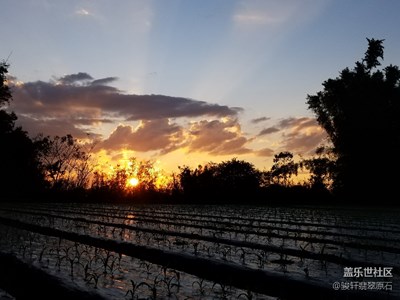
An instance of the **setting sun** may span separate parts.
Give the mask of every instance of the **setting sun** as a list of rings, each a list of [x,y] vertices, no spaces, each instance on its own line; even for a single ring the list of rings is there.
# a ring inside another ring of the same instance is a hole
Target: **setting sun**
[[[139,182],[140,181],[136,178],[130,178],[128,181],[128,185],[132,186],[133,187],[137,186]]]

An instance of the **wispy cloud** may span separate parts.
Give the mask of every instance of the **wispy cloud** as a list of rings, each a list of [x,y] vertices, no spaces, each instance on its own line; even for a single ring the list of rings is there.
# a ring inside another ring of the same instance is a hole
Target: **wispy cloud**
[[[236,22],[248,24],[254,24],[259,25],[271,22],[274,22],[274,20],[261,13],[253,12],[248,12],[246,13],[241,13],[235,14],[233,18]]]
[[[81,8],[75,11],[75,13],[76,15],[81,16],[88,16],[92,15],[87,9]]]
[[[238,6],[233,16],[233,20],[237,25],[248,26],[275,25],[283,23],[289,20],[295,11],[298,6],[298,1],[241,1]]]
[[[316,148],[326,139],[327,135],[325,131],[318,125],[317,121],[313,118],[302,117],[300,118],[288,118],[284,119],[279,122],[280,127],[283,129],[282,140],[282,144],[281,149],[289,151],[300,154],[308,155],[314,153]]]
[[[256,118],[251,120],[251,123],[256,124],[261,123],[259,122],[263,122],[271,119],[268,117],[259,117],[261,118]]]
[[[296,0],[276,1],[257,0],[251,1],[247,1],[243,0],[238,2],[237,8],[232,17],[235,24],[241,27],[252,28],[256,28],[260,27],[264,28],[267,26],[271,27],[280,26],[287,24],[294,24],[311,19],[317,15],[326,7],[330,0],[316,0],[300,1]]]
[[[280,146],[275,150],[280,151],[290,151],[294,153],[307,155],[312,154],[315,150],[326,138],[326,133],[318,124],[314,118],[304,117],[287,117],[279,120],[272,126],[263,129],[256,135],[259,137],[277,133],[279,133],[280,137],[275,136],[275,139],[280,140]],[[261,151],[260,153],[270,153],[267,149],[266,152]]]

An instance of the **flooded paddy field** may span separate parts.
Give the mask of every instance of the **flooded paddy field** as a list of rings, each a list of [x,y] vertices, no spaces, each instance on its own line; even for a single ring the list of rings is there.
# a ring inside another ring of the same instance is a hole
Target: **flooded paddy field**
[[[67,286],[108,299],[294,299],[303,293],[311,299],[356,299],[393,299],[400,297],[400,211],[395,209],[377,209],[296,207],[163,205],[134,205],[55,204],[0,204],[0,252],[4,261],[13,259],[59,279]],[[20,276],[18,286],[24,287],[24,277]],[[0,288],[8,292],[6,283],[2,284],[0,278]]]

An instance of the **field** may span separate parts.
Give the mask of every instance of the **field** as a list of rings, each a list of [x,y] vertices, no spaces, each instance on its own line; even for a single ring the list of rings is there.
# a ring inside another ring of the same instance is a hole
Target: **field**
[[[87,292],[95,298],[116,299],[296,299],[303,295],[309,299],[395,299],[400,297],[400,209],[376,209],[297,207],[147,205],[138,206],[72,204],[4,204],[0,205],[0,287],[11,294],[21,293],[33,279],[30,272],[39,270],[48,277],[35,285],[44,294],[50,290],[50,285],[57,285],[61,282],[65,289]],[[11,275],[20,270],[17,281]]]

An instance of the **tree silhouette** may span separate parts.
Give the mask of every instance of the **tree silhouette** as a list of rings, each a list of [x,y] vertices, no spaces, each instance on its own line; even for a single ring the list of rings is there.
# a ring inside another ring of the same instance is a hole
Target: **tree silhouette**
[[[94,167],[90,160],[91,156],[90,152],[92,149],[85,151],[84,146],[70,135],[60,136],[39,138],[42,145],[40,155],[40,161],[44,171],[46,179],[50,185],[51,188],[59,190],[80,189],[84,189],[88,187],[89,179]]]
[[[38,154],[40,150],[40,141],[32,141],[21,127],[17,127],[15,123],[17,116],[12,112],[7,111],[8,105],[12,98],[10,88],[7,82],[8,65],[4,62],[0,62],[0,140],[1,144],[0,149],[0,193],[4,194],[11,198],[16,198],[20,196],[32,196],[33,192],[38,192],[44,185],[43,176],[38,159]]]
[[[356,63],[353,69],[346,68],[340,72],[340,76],[334,79],[328,79],[323,84],[324,89],[315,95],[307,95],[307,106],[316,114],[318,123],[326,130],[333,144],[333,150],[337,156],[336,171],[334,175],[334,191],[339,195],[351,196],[352,200],[365,201],[362,196],[368,195],[385,196],[382,200],[389,201],[391,193],[397,190],[398,174],[400,167],[400,101],[400,89],[399,85],[400,73],[398,66],[389,65],[381,70],[377,69],[384,54],[383,40],[368,39],[368,48],[362,61]]]
[[[5,83],[7,83],[7,79],[8,69],[9,65],[5,62],[4,61],[0,62],[0,108],[2,108],[3,109],[5,105],[9,104],[9,102],[12,98],[9,86]]]
[[[15,126],[15,122],[17,118],[14,112],[10,113],[5,110],[12,99],[11,91],[7,83],[7,77],[8,69],[9,65],[2,61],[0,64],[0,133],[5,134],[9,133],[13,131]]]
[[[154,166],[154,162],[147,160],[139,161],[135,158],[131,158],[132,168],[133,166],[136,172],[132,175],[137,178],[139,182],[137,188],[141,190],[142,191],[149,191],[154,190],[156,189],[157,181],[160,176],[160,172],[156,170]]]
[[[285,151],[278,154],[274,155],[273,164],[269,172],[269,176],[271,181],[271,183],[280,185],[288,187],[291,183],[291,179],[292,175],[297,175],[299,166],[298,164],[294,162],[293,153]]]
[[[254,197],[258,191],[260,186],[260,181],[261,173],[250,163],[234,158],[230,160],[222,162],[218,164],[213,163],[209,163],[204,166],[199,166],[193,170],[189,166],[179,167],[180,171],[178,176],[183,193],[186,199],[190,201],[219,203],[217,202],[235,202],[246,203],[246,201],[254,201]]]
[[[139,160],[135,157],[131,157],[126,165],[119,164],[111,168],[112,171],[97,170],[93,173],[92,180],[92,184],[89,193],[95,201],[102,200],[111,200],[140,202],[153,201],[157,201],[160,197],[164,196],[170,192],[167,188],[163,186],[163,172],[155,167],[155,163],[150,160]],[[137,184],[133,186],[128,181],[133,178],[138,180]]]
[[[319,190],[325,190],[330,189],[332,185],[333,175],[335,173],[336,163],[336,158],[332,152],[332,149],[324,147],[319,147],[316,151],[315,156],[308,159],[305,159],[300,162],[300,167],[304,168],[310,172],[310,176],[309,183],[312,189]]]
[[[260,173],[251,163],[234,158],[228,161],[222,162],[217,166],[216,178],[217,177],[221,187],[234,196],[239,194],[242,196],[246,196],[253,193],[259,187],[260,183]]]

